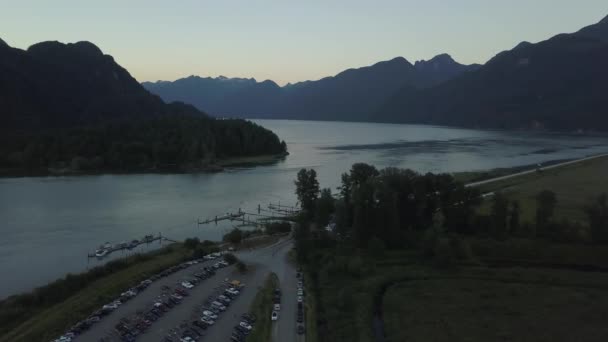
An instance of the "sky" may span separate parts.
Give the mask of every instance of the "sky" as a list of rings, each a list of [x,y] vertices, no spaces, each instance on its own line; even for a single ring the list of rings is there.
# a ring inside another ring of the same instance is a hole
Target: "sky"
[[[101,1],[71,0],[0,0],[0,38],[12,46],[24,49],[39,41],[56,40],[63,42],[91,41],[112,57],[140,81],[173,80],[190,75],[240,77],[254,77],[259,81],[270,79],[280,84],[317,79],[335,74],[348,68],[365,66],[402,55],[411,62],[430,58],[441,53],[449,53],[457,61],[465,64],[485,62],[499,52],[513,47],[522,41],[538,42],[558,33],[571,32],[598,21],[608,15],[608,0],[425,0],[377,1],[307,0],[303,1],[277,0],[256,1],[222,0],[178,0],[174,1],[140,0],[105,0]]]

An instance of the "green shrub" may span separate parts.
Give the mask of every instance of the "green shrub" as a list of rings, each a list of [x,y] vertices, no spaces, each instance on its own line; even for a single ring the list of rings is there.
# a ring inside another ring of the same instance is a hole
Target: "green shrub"
[[[224,254],[223,258],[227,263],[231,265],[236,263],[237,261],[238,263],[238,259],[234,254],[230,253],[226,253],[228,254]]]

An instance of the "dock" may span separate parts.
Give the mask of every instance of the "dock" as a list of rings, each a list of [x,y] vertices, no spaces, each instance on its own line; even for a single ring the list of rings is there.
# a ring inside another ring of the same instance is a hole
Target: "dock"
[[[147,235],[140,240],[134,240],[128,243],[126,242],[110,245],[112,246],[106,247],[100,246],[95,253],[89,253],[87,256],[90,258],[103,258],[109,255],[114,252],[124,250],[130,250],[135,248],[143,244],[148,244],[152,243],[156,241],[162,242],[163,239],[169,241],[174,241],[169,239],[165,238],[159,233],[157,236]],[[101,255],[98,254],[99,251]]]

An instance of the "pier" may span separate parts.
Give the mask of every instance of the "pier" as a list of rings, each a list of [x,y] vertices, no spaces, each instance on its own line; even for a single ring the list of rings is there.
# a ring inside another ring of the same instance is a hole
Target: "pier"
[[[156,236],[152,235],[147,235],[140,240],[133,240],[129,243],[125,242],[106,246],[102,245],[93,253],[89,253],[88,256],[90,258],[102,258],[109,255],[114,252],[124,250],[130,250],[135,248],[143,244],[148,244],[152,243],[156,241],[162,242],[164,240],[174,242],[176,241],[163,237],[160,233]],[[110,243],[105,243],[107,245]]]

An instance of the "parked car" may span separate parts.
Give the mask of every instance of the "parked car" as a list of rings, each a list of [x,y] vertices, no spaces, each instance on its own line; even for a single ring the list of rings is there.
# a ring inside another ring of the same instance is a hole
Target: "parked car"
[[[301,335],[305,333],[305,329],[304,325],[300,324],[299,324],[297,328],[297,332],[300,336]]]
[[[275,311],[273,311],[271,315],[271,320],[274,321],[278,320],[278,313]]]
[[[239,327],[240,326],[248,330],[252,330],[252,326],[246,322],[243,321],[239,323]]]
[[[213,325],[215,322],[215,321],[211,319],[206,316],[204,316],[200,318],[201,321],[209,325]]]
[[[278,304],[274,304],[274,311],[280,311],[281,306],[279,305],[281,304],[276,303]]]
[[[256,316],[253,314],[246,313],[242,315],[241,318],[245,320],[251,324],[255,323],[256,319]]]
[[[209,317],[210,319],[215,320],[218,318],[217,314],[214,313],[208,310],[205,310],[201,313],[205,316]]]
[[[212,306],[217,308],[218,309],[222,311],[225,311],[226,309],[226,307],[222,304],[220,302],[214,301],[211,304]]]

